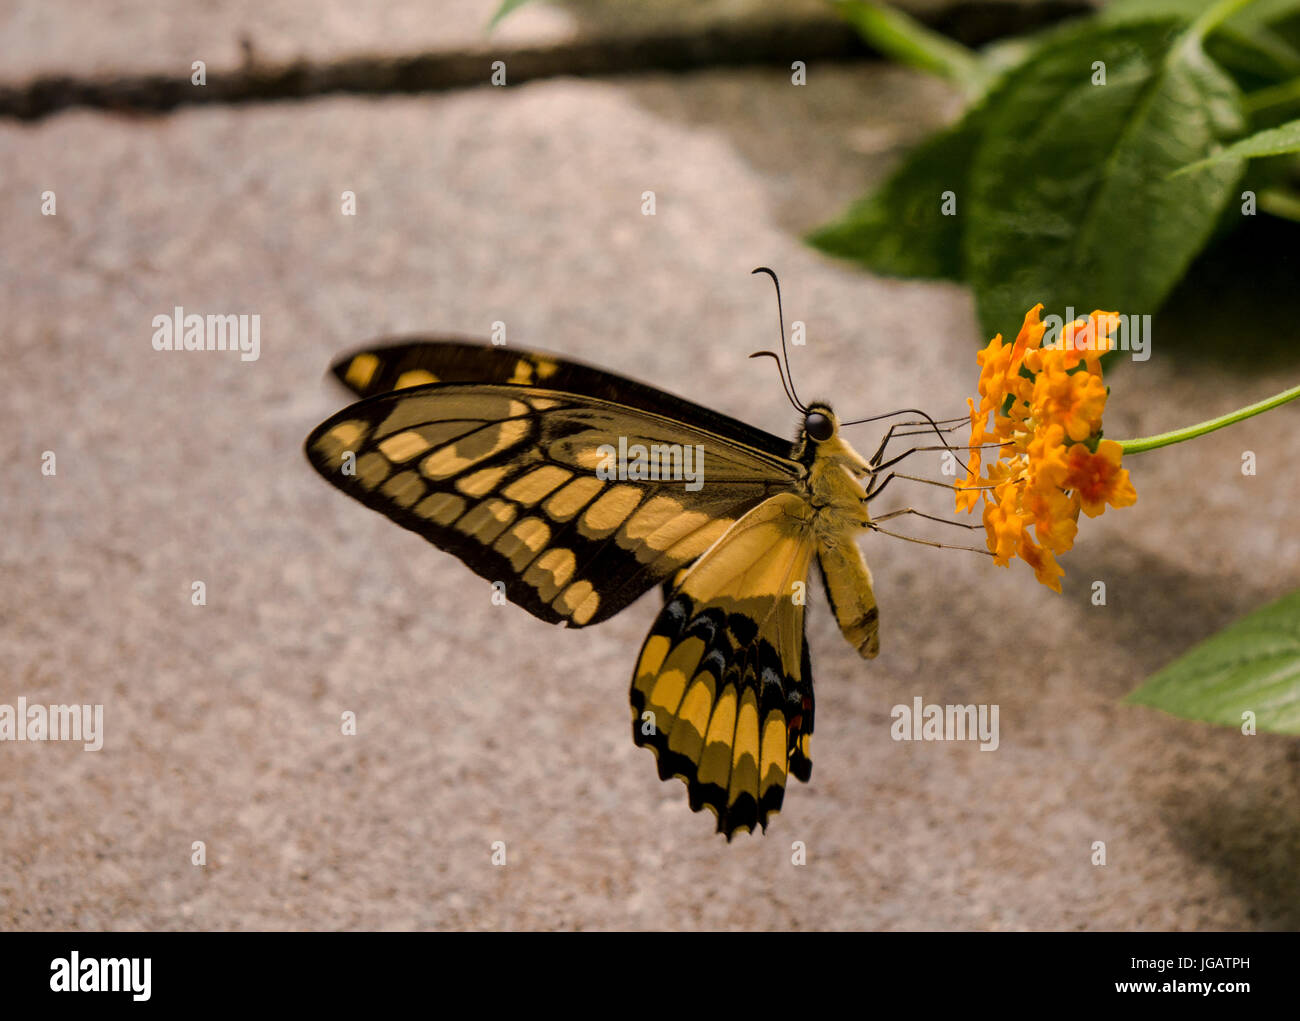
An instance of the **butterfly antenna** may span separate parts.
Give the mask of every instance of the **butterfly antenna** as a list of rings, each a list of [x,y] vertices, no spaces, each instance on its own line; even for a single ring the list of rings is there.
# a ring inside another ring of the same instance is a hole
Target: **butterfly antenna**
[[[778,356],[772,351],[766,350],[752,353],[749,357],[751,358],[762,357],[771,357],[777,364],[783,388],[789,401],[795,409],[802,413],[806,413],[805,409],[801,408],[792,395]]]
[[[779,281],[775,272],[767,267],[758,267],[752,271],[752,274],[764,273],[770,277],[774,284],[778,306],[778,314],[781,337],[782,358],[784,363],[783,383],[787,384],[787,394],[795,408],[806,415],[809,410],[798,397],[790,370],[786,342],[786,332],[784,328],[783,309]],[[769,352],[760,352],[756,354],[775,356]]]

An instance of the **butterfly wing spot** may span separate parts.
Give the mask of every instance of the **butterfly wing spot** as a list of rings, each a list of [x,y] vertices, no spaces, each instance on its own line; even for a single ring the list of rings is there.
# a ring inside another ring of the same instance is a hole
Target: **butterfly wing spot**
[[[652,633],[646,641],[639,657],[635,684],[639,687],[645,678],[653,678],[660,670],[671,646],[670,638],[666,635]]]
[[[601,595],[594,591],[587,596],[573,613],[573,622],[579,626],[587,624],[595,614],[600,605]]]
[[[611,535],[627,518],[640,502],[642,491],[639,487],[630,485],[617,485],[612,487],[590,505],[579,520],[578,529],[580,535],[592,539],[602,539]]]
[[[381,453],[391,461],[395,463],[404,463],[425,452],[434,444],[416,430],[408,430],[389,437],[379,443],[378,448]]]
[[[571,618],[574,623],[580,626],[586,624],[595,613],[600,601],[599,597],[590,581],[582,580],[569,585],[553,603],[556,610],[562,614]]]
[[[359,392],[364,390],[370,383],[380,365],[380,358],[374,353],[366,352],[357,355],[351,359],[342,378],[345,383]]]
[[[353,451],[366,435],[368,430],[365,422],[357,420],[348,420],[339,423],[323,433],[315,440],[314,447],[330,467],[337,468],[341,463],[343,452]]]
[[[558,521],[567,521],[580,511],[604,487],[604,483],[593,476],[583,476],[574,479],[545,501],[543,507],[548,515]]]
[[[710,524],[710,516],[698,511],[682,511],[668,521],[664,522],[645,538],[645,545],[652,551],[667,551],[680,541],[704,528]],[[714,528],[720,536],[730,523],[727,519],[715,519]]]
[[[731,741],[734,735],[737,693],[734,683],[726,686],[714,706],[707,732],[696,778],[700,784],[715,787],[724,792],[730,776],[731,758]],[[710,801],[715,803],[718,799],[716,795]]]
[[[700,557],[717,541],[724,535],[734,522],[729,518],[718,518],[708,522],[700,528],[686,536],[665,551],[662,556],[652,562],[657,566],[661,566],[671,569]]]
[[[429,478],[437,481],[455,476],[479,463],[504,451],[522,441],[531,431],[529,422],[524,419],[509,419],[470,432],[454,442],[436,450],[422,462],[421,469]]]
[[[409,508],[424,496],[427,490],[425,484],[417,473],[413,471],[404,471],[390,477],[384,484],[383,493],[399,506],[405,508]]]
[[[515,517],[518,511],[514,505],[500,499],[490,499],[477,504],[455,523],[456,530],[486,545],[493,543]]]
[[[535,505],[572,477],[572,472],[554,465],[543,465],[512,481],[503,491],[502,496],[528,506]]]
[[[805,733],[799,733],[796,738],[796,743],[790,754],[789,772],[802,781],[807,782],[810,777],[811,771],[810,736]]]
[[[576,558],[572,550],[560,548],[550,548],[528,567],[523,577],[524,582],[536,590],[540,599],[549,604],[572,577],[576,567]]]
[[[597,442],[579,441],[562,444],[560,457],[573,463],[584,472],[594,472],[603,467],[609,467],[607,455],[598,448],[602,445]],[[591,436],[586,439],[599,439],[599,436]]]
[[[700,756],[716,696],[716,678],[705,670],[695,677],[677,709],[676,716],[668,741],[669,750],[688,761],[698,761]]]
[[[439,382],[484,383],[537,383],[559,375],[576,375],[578,382],[592,385],[608,374],[533,352],[448,338],[409,338],[353,354],[337,361],[332,370],[344,384],[363,397],[405,387]]]
[[[693,675],[704,651],[704,644],[697,639],[687,639],[674,647],[656,675],[651,677],[652,683],[645,707],[655,714],[666,736],[671,733],[675,715],[685,693],[687,681]]]
[[[394,389],[403,389],[440,382],[432,372],[425,369],[415,369],[402,372],[398,377]]]
[[[356,477],[359,484],[369,490],[373,490],[388,477],[392,467],[391,462],[377,451],[371,451],[356,459]]]
[[[657,529],[683,513],[683,505],[678,501],[670,497],[660,495],[650,498],[623,524],[616,541],[625,548],[635,548],[641,541],[654,534]]]
[[[763,727],[759,773],[759,817],[765,819],[772,812],[778,810],[782,803],[787,774],[788,754],[788,734],[784,714],[776,709],[769,711]]]
[[[735,826],[751,831],[758,821],[759,739],[757,696],[754,688],[746,688],[740,700],[732,748],[732,760],[726,814]]]
[[[509,473],[509,467],[500,467],[486,468],[458,478],[455,483],[455,488],[466,495],[475,498],[480,498],[496,489],[500,482]]]
[[[464,499],[451,493],[439,492],[426,497],[415,509],[415,513],[421,517],[444,527],[449,526],[462,515],[467,505]]]
[[[391,435],[377,444],[377,449],[394,463],[404,463],[423,454],[435,446],[440,446],[480,427],[481,423],[464,421],[427,424]]]
[[[518,522],[498,539],[494,545],[495,549],[509,560],[513,569],[517,572],[522,572],[544,547],[549,540],[551,533],[550,528],[545,521],[536,517],[529,517]]]

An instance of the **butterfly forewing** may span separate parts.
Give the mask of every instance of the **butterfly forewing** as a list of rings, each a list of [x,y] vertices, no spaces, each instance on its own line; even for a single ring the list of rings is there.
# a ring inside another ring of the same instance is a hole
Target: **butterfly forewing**
[[[382,342],[337,360],[330,371],[361,398],[431,383],[493,383],[541,387],[570,394],[604,400],[618,406],[685,423],[743,447],[785,460],[792,450],[790,441],[659,389],[592,366],[540,352],[504,346],[494,346],[453,338],[431,339],[411,338]]]
[[[320,425],[305,445],[310,462],[334,485],[459,558],[483,578],[503,582],[507,597],[543,620],[577,626],[600,622],[696,559],[751,507],[790,485],[796,464],[681,422],[585,395],[510,384],[425,384],[366,398]],[[599,478],[603,447],[617,449],[622,444],[689,445],[703,450],[702,485],[692,492],[683,480]]]

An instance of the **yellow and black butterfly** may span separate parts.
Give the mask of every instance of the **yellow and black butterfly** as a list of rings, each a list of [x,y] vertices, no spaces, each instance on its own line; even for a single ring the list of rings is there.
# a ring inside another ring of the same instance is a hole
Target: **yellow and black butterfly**
[[[660,777],[684,779],[693,811],[709,806],[728,840],[740,829],[751,831],[781,807],[787,774],[808,781],[815,704],[801,595],[815,557],[842,633],[864,658],[878,654],[878,617],[871,576],[854,536],[874,526],[866,504],[888,479],[876,482],[885,443],[869,464],[843,440],[830,406],[799,402],[791,381],[786,391],[804,418],[793,443],[641,383],[550,355],[459,340],[415,338],[365,349],[340,360],[331,371],[362,399],[317,426],[304,445],[309,462],[333,485],[453,555],[482,577],[504,585],[507,598],[543,620],[576,628],[601,623],[659,584],[667,599],[640,653],[631,686],[633,741],[656,752]],[[663,476],[655,459],[613,474],[608,452],[660,449],[671,468],[700,451],[701,484]]]

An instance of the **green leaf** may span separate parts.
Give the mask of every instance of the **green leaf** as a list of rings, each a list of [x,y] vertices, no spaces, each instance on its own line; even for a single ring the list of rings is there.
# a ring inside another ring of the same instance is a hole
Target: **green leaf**
[[[1150,706],[1178,716],[1236,727],[1242,726],[1244,712],[1254,712],[1258,729],[1288,734],[1300,734],[1300,590],[1230,625],[1154,675],[1144,685],[1126,697],[1126,702]]]
[[[1096,16],[1100,22],[1115,25],[1164,19],[1178,19],[1188,23],[1219,7],[1223,15],[1213,17],[1207,24],[1211,29],[1221,24],[1230,24],[1241,28],[1262,26],[1300,10],[1300,0],[1251,0],[1247,2],[1226,0],[1112,0]]]
[[[865,41],[885,55],[914,68],[944,77],[963,87],[971,96],[982,92],[987,76],[976,54],[948,37],[930,29],[906,14],[871,0],[832,0],[832,5],[855,28]]]
[[[914,151],[881,187],[853,205],[840,219],[813,232],[806,240],[825,253],[856,261],[872,271],[887,275],[962,280],[962,217],[942,214],[943,193],[951,191],[958,197],[966,192],[966,175],[980,136],[979,119],[972,113],[957,124],[931,137]]]
[[[1178,177],[1228,160],[1242,160],[1300,152],[1300,118],[1275,128],[1264,130],[1241,140],[1215,154],[1180,168],[1171,176]]]
[[[1239,85],[1247,89],[1286,80],[1300,73],[1300,53],[1272,24],[1300,11],[1300,0],[1252,0],[1244,5],[1226,4],[1220,0],[1115,0],[1096,15],[1098,23],[1113,25],[1164,19],[1190,23],[1199,19],[1197,30],[1204,33],[1206,50],[1215,61],[1234,72]]]
[[[487,26],[489,30],[493,28],[508,15],[518,8],[532,1],[530,0],[503,0],[493,15]]]
[[[1226,23],[1244,28],[1254,28],[1276,23],[1300,13],[1300,0],[1251,0],[1245,7],[1233,14]]]
[[[1207,58],[1195,35],[1177,33],[1169,23],[1113,26],[1093,25],[1039,52],[1010,76],[989,107],[986,127],[971,170],[964,248],[966,275],[975,289],[983,334],[1015,335],[1026,311],[1039,301],[1084,311],[1100,308],[1135,314],[1154,313],[1211,234],[1244,164],[1228,159],[1197,175],[1169,180],[1174,170],[1208,155],[1243,130],[1240,93],[1225,72]],[[1105,85],[1093,85],[1096,60],[1105,62]]]

